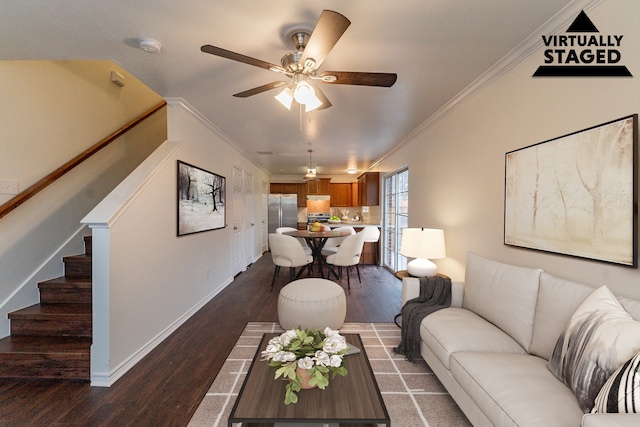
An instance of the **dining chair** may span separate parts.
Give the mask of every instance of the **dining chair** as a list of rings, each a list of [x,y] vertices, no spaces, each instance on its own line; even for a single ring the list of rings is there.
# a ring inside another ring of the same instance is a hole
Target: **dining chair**
[[[303,238],[297,237],[299,238],[294,238],[299,241],[304,250],[306,254],[310,255],[312,254],[312,250],[311,249],[308,245],[305,239]],[[296,231],[297,231],[297,228],[289,227],[278,227],[280,228],[276,228],[275,232],[278,234],[282,234],[287,232]]]
[[[327,240],[320,253],[324,256],[328,256],[337,253],[338,247],[347,236],[342,237],[334,237]],[[332,229],[334,231],[347,231],[352,235],[356,234],[355,229],[351,226],[343,226]]]
[[[338,280],[342,281],[342,267],[346,267],[347,275],[348,290],[350,295],[350,267],[355,265],[358,275],[361,288],[361,279],[358,265],[361,256],[364,243],[365,235],[363,231],[347,236],[340,245],[336,253],[328,256],[325,261],[329,266],[329,274],[333,273],[333,274]],[[333,268],[333,266],[338,266],[338,272],[337,274]]]
[[[367,243],[367,242],[374,243],[375,249],[374,254],[375,252],[375,263],[376,267],[379,267],[379,249],[380,229],[377,227],[370,226],[368,227],[364,227],[363,232],[365,233],[365,237],[364,242]]]
[[[281,267],[289,267],[290,277],[289,281],[292,281],[303,273],[305,268],[310,274],[313,258],[310,254],[306,254],[304,250],[295,238],[284,234],[269,233],[269,243],[272,259],[275,265],[275,269],[271,284],[271,291]],[[295,270],[298,266],[303,268],[296,275]]]

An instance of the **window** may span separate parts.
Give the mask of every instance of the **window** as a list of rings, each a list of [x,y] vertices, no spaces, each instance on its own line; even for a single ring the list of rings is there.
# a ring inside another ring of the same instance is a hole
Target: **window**
[[[388,175],[384,177],[383,198],[384,202],[383,207],[384,211],[383,216],[383,265],[395,272],[406,269],[408,259],[400,254],[400,243],[402,234],[402,230],[408,226],[408,169],[404,168],[400,170]]]

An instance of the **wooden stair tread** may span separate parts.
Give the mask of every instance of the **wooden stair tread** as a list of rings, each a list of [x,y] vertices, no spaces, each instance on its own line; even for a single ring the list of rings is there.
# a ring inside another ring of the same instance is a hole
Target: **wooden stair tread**
[[[87,262],[92,262],[92,256],[87,254],[79,254],[75,255],[72,255],[64,256],[63,259],[64,262],[68,261]]]
[[[22,319],[27,318],[31,320],[44,320],[65,318],[71,320],[91,320],[92,316],[92,305],[79,303],[78,304],[68,303],[63,304],[38,304],[15,311],[8,314],[9,319]]]
[[[39,289],[57,288],[82,289],[92,289],[92,282],[91,278],[79,278],[63,276],[59,277],[40,282],[38,284]]]
[[[88,337],[61,337],[39,336],[8,336],[0,340],[0,360],[3,354],[57,354],[64,353],[71,354],[76,353],[89,355],[92,339]]]

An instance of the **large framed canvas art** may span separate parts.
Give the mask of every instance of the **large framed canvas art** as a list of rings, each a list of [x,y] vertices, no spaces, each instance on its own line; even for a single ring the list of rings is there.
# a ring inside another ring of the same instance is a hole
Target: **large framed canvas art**
[[[226,208],[225,204],[226,192],[226,181],[225,177],[178,160],[177,165],[177,235],[179,236],[222,228],[226,227]]]
[[[584,258],[633,267],[637,267],[637,170],[638,116],[635,114],[554,139],[506,153],[505,166],[505,203],[504,244]]]

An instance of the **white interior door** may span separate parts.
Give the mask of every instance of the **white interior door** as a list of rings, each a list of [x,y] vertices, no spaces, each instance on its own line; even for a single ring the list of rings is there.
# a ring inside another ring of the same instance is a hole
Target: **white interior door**
[[[260,225],[261,247],[261,254],[265,253],[268,249],[268,221],[267,217],[268,213],[268,204],[269,184],[263,180],[261,183],[261,201],[260,218],[261,222]]]
[[[232,248],[232,273],[234,276],[242,271],[245,267],[244,262],[245,258],[244,253],[243,228],[244,222],[244,205],[243,182],[243,171],[234,166],[232,173],[232,189],[233,211],[233,218],[232,223],[233,227]]]
[[[246,214],[244,219],[245,225],[245,234],[244,238],[245,242],[245,263],[243,267],[246,267],[252,263],[254,259],[257,245],[255,238],[255,226],[254,211],[255,213],[253,198],[253,174],[245,171],[244,177],[245,209]]]

